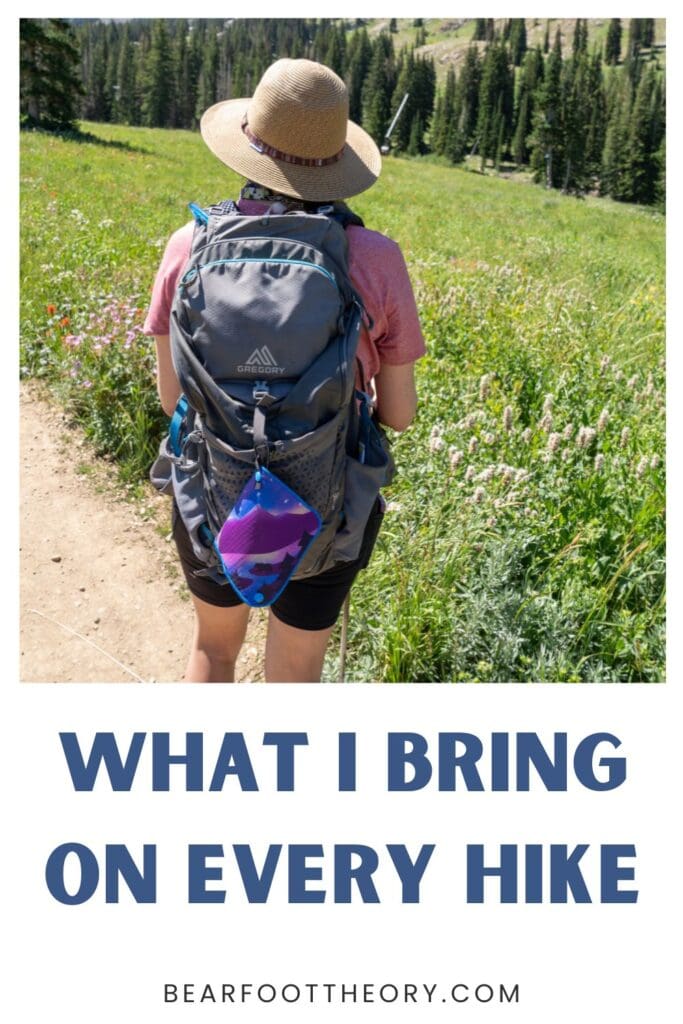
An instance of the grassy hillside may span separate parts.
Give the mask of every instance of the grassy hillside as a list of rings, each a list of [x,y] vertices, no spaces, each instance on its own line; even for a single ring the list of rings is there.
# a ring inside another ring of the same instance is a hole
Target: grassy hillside
[[[353,592],[351,643],[351,678],[394,680],[654,681],[662,678],[664,653],[664,218],[648,210],[597,199],[577,200],[531,186],[422,162],[389,158],[379,184],[352,204],[371,226],[392,236],[402,245],[416,290],[429,355],[418,364],[420,411],[415,425],[395,442],[400,474],[387,495],[390,510],[371,566]],[[152,348],[138,331],[166,236],[187,219],[186,202],[206,203],[235,194],[240,183],[191,133],[86,124],[93,141],[68,141],[32,132],[22,138],[22,372],[48,378],[85,425],[99,450],[117,453],[129,481],[143,478],[165,424],[154,395]]]
[[[426,45],[418,47],[418,53],[431,55],[435,62],[438,83],[444,81],[449,66],[458,67],[472,41],[475,25],[475,18],[426,18],[423,23],[427,36]],[[563,52],[570,53],[575,25],[574,18],[564,19],[527,18],[526,23],[528,48],[543,46],[547,23],[550,27],[550,42],[552,46],[558,26],[561,33]],[[413,23],[414,19],[397,19],[397,32],[393,34],[394,44],[397,51],[404,46],[413,47],[415,43],[417,30]],[[596,47],[603,49],[610,18],[588,19],[588,43],[589,51]],[[665,61],[666,19],[655,19],[655,50],[661,63]],[[367,25],[370,36],[389,29],[389,19],[371,19]],[[628,44],[628,19],[622,19],[622,56],[626,55]],[[494,19],[497,30],[502,32],[505,19]],[[483,51],[486,44],[480,41],[475,44]]]

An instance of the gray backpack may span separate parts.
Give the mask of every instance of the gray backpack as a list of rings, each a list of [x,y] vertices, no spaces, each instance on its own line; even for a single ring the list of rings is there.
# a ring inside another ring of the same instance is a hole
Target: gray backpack
[[[203,210],[191,204],[196,222],[191,252],[172,306],[170,331],[173,362],[183,392],[150,476],[157,489],[173,493],[194,551],[205,567],[200,573],[225,584],[226,580],[213,542],[246,484],[259,466],[264,466],[317,512],[322,525],[292,577],[304,578],[358,557],[364,529],[381,487],[392,479],[394,466],[385,436],[371,418],[368,396],[355,387],[356,353],[364,309],[348,277],[346,223],[363,223],[343,205],[321,207],[314,213],[296,212],[258,216],[242,216],[231,201]]]

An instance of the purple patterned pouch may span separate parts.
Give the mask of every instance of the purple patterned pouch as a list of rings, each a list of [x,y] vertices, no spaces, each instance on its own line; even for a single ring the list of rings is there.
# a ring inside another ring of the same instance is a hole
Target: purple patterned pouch
[[[319,514],[277,477],[261,466],[246,484],[214,542],[226,576],[241,599],[251,607],[264,607],[273,603],[284,589],[311,542],[320,531],[322,524]]]

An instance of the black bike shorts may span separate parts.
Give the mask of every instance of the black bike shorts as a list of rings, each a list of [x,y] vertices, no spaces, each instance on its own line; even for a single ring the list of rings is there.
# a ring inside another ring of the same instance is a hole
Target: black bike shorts
[[[358,558],[349,562],[344,562],[315,576],[289,582],[282,593],[270,607],[277,618],[286,624],[300,629],[312,631],[326,629],[335,624],[345,599],[359,571],[368,565],[383,518],[383,501],[378,497],[367,522]],[[172,531],[187,584],[191,594],[211,605],[222,607],[234,607],[243,603],[228,581],[222,585],[206,577],[196,575],[195,570],[204,566],[194,553],[189,536],[174,501],[173,508]]]

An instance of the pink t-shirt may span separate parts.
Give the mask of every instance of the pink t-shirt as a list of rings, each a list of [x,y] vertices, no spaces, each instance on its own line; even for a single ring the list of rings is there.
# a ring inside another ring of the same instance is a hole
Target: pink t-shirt
[[[402,365],[416,362],[426,351],[420,327],[416,305],[405,262],[397,243],[380,233],[356,226],[347,228],[349,255],[349,272],[352,283],[362,298],[372,323],[371,329],[362,329],[358,352],[367,386],[378,372],[381,364]],[[168,241],[153,287],[151,302],[144,328],[145,335],[169,335],[170,312],[177,284],[190,254],[194,223],[190,222],[175,232]],[[244,215],[258,215],[267,211],[267,203],[243,199],[238,206]]]

